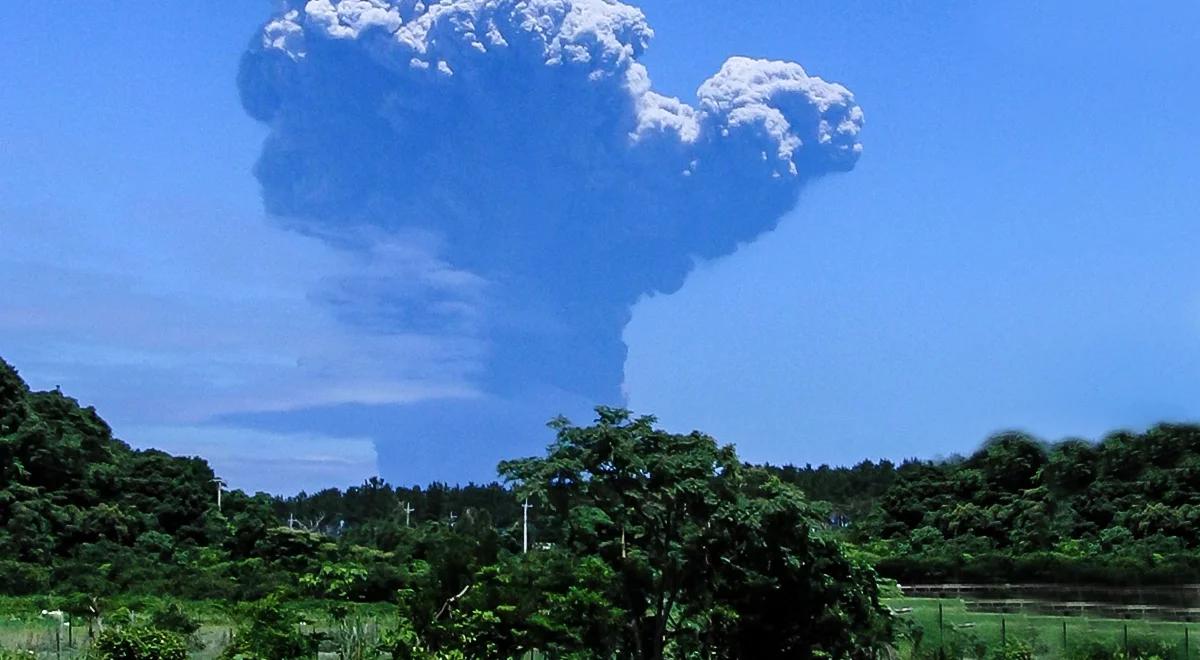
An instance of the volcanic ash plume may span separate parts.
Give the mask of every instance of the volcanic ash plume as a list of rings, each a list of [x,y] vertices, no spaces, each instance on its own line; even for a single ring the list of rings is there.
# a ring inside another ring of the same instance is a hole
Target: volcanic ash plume
[[[378,236],[416,236],[442,263],[487,283],[486,295],[472,297],[474,332],[491,347],[481,385],[489,392],[506,394],[548,386],[599,402],[619,402],[625,349],[620,337],[632,304],[644,293],[675,291],[696,259],[719,257],[774,226],[806,181],[825,172],[851,169],[859,156],[863,115],[847,88],[809,76],[799,64],[734,57],[699,87],[694,105],[652,92],[646,68],[638,62],[653,33],[638,8],[605,0],[446,0],[432,5],[410,0],[291,0],[267,23],[244,57],[239,80],[244,107],[271,130],[256,168],[268,211],[297,229],[354,249]],[[444,304],[463,304],[461,297],[449,294]]]

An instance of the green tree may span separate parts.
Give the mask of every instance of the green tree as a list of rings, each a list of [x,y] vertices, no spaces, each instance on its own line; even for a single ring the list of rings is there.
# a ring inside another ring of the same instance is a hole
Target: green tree
[[[803,657],[868,655],[890,635],[871,570],[847,559],[836,542],[820,533],[824,522],[813,513],[800,491],[761,471],[742,466],[733,450],[700,433],[677,435],[654,428],[653,417],[634,418],[625,410],[599,407],[597,424],[583,428],[556,420],[557,437],[545,457],[501,463],[500,473],[543,505],[541,528],[549,541],[578,557],[594,557],[604,562],[614,577],[608,594],[610,601],[626,613],[622,652],[652,660],[669,657]]]

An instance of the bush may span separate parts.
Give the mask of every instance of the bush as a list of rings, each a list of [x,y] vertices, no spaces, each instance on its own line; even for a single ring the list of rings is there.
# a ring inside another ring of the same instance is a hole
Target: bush
[[[1070,645],[1067,655],[1068,660],[1118,660],[1126,658],[1123,638],[1100,639],[1092,638],[1081,640]],[[1174,658],[1180,656],[1180,650],[1175,645],[1152,636],[1140,635],[1131,635],[1129,639],[1129,651],[1128,658],[1133,659]]]
[[[292,610],[283,605],[277,597],[270,596],[260,601],[244,606],[239,613],[240,620],[234,641],[222,651],[220,658],[227,660],[287,660],[310,657],[316,653],[318,640],[315,636],[302,634],[298,628],[302,622],[299,616]]]
[[[151,610],[150,617],[151,625],[156,628],[173,632],[186,636],[195,634],[200,629],[200,623],[183,609],[177,601],[167,601],[158,605]]]
[[[95,660],[185,660],[188,656],[188,645],[184,638],[176,633],[147,626],[109,627],[99,635],[89,654]]]
[[[996,649],[989,657],[995,660],[1034,660],[1035,654],[1033,645],[1028,642],[1017,640],[1009,640],[1002,646]]]
[[[1173,644],[1156,637],[1139,634],[1130,636],[1129,643],[1129,657],[1134,658],[1178,658],[1182,651]]]
[[[204,648],[197,635],[200,628],[200,622],[192,616],[176,601],[167,601],[159,604],[150,611],[150,623],[154,628],[176,633],[185,638],[193,649]]]
[[[943,640],[914,638],[914,645],[912,658],[922,660],[943,660],[947,658],[985,658],[987,653],[987,645],[973,629],[948,627]]]

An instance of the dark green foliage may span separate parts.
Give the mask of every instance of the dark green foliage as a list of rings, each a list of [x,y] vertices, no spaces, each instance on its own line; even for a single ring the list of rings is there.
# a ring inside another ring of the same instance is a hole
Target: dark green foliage
[[[595,558],[612,577],[605,595],[612,607],[620,608],[627,625],[619,633],[620,653],[642,658],[685,657],[868,657],[891,636],[888,617],[882,612],[872,570],[844,556],[838,543],[822,532],[824,523],[799,491],[766,472],[740,464],[733,450],[702,434],[675,435],[653,428],[654,418],[631,418],[626,411],[601,408],[596,426],[582,428],[558,421],[558,437],[545,457],[503,463],[499,470],[541,505],[544,538],[577,557]]]
[[[275,518],[285,520],[292,516],[307,527],[333,533],[343,533],[359,543],[386,548],[389,538],[406,522],[405,505],[413,507],[407,518],[413,527],[426,522],[446,522],[451,514],[461,515],[468,510],[486,512],[497,526],[507,527],[517,523],[520,513],[519,504],[507,489],[498,484],[455,486],[435,482],[425,487],[415,486],[408,488],[393,486],[373,476],[361,485],[343,490],[331,487],[312,494],[303,493],[273,502]]]
[[[832,467],[828,465],[798,467],[791,465],[776,467],[768,465],[762,468],[774,474],[781,480],[800,488],[810,500],[828,505],[828,515],[832,524],[839,526],[861,520],[873,510],[879,499],[903,472],[917,465],[916,461],[908,461],[898,466],[891,461],[882,460],[877,463],[872,461],[863,461],[851,467]]]
[[[300,631],[302,620],[299,614],[275,596],[269,596],[263,600],[241,606],[237,614],[239,621],[233,642],[223,650],[220,657],[224,660],[291,660],[316,656],[318,638]]]
[[[1126,583],[1173,582],[1200,578],[1200,426],[1159,425],[1141,434],[1114,433],[1095,445],[1075,440],[1049,446],[1015,432],[997,436],[967,459],[907,466],[882,497],[871,515],[854,523],[851,536],[879,559],[880,572],[903,581],[1026,581]]]
[[[1084,637],[1069,644],[1066,656],[1067,660],[1167,660],[1182,656],[1182,647],[1157,638],[1138,634],[1129,634],[1127,646],[1123,636],[1111,637]]]
[[[158,602],[151,610],[149,620],[152,627],[177,634],[186,640],[190,648],[197,649],[203,646],[198,637],[200,622],[186,610],[179,602],[172,600]]]
[[[285,499],[225,492],[222,510],[217,512],[212,470],[202,459],[174,457],[159,451],[136,451],[115,438],[100,416],[59,392],[30,392],[13,368],[0,360],[0,571],[5,577],[0,592],[9,594],[76,593],[98,596],[135,593],[170,594],[178,597],[252,600],[280,590],[296,589],[298,575],[317,574],[328,566],[362,572],[359,580],[339,586],[338,593],[312,593],[358,600],[390,600],[402,585],[402,570],[393,559],[393,552],[419,559],[440,552],[443,543],[462,547],[434,565],[451,584],[497,556],[500,535],[495,522],[511,525],[518,507],[512,493],[498,485],[396,489],[376,478],[344,492],[335,489]],[[459,528],[482,530],[476,534],[449,534],[447,520],[451,511],[460,519]],[[410,528],[399,510],[403,501],[415,508]],[[296,521],[292,530],[283,523],[290,518]]]
[[[211,469],[200,459],[174,458],[160,452],[137,452],[112,437],[111,430],[91,408],[85,408],[58,392],[29,392],[11,367],[0,361],[0,522],[0,554],[13,564],[4,573],[15,577],[2,587],[11,593],[54,590],[102,593],[163,577],[162,562],[169,562],[178,549],[212,543],[224,527],[211,503]],[[104,572],[94,570],[103,564]]]
[[[188,647],[184,637],[176,633],[148,626],[130,625],[132,626],[109,627],[99,634],[89,653],[89,657],[99,660],[185,660],[188,656]]]
[[[1021,640],[1007,640],[990,653],[988,657],[994,660],[1035,660],[1036,657],[1034,645],[1029,642]]]

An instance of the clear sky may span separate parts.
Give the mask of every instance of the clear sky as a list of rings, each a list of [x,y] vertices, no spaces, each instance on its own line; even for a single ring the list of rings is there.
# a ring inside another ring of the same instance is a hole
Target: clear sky
[[[656,33],[643,62],[657,90],[693,103],[696,87],[733,54],[787,60],[850,89],[867,116],[862,156],[853,170],[812,180],[776,229],[726,256],[700,262],[679,291],[642,300],[623,334],[630,351],[623,370],[629,405],[677,430],[704,429],[760,461],[853,463],[863,458],[925,456],[968,451],[994,430],[1018,427],[1051,439],[1200,416],[1200,194],[1196,163],[1200,148],[1200,7],[1193,3],[1027,3],[726,2],[649,0],[639,4]],[[128,442],[207,456],[236,486],[284,491],[350,484],[378,471],[397,481],[488,479],[496,459],[535,452],[550,439],[546,432],[499,432],[486,441],[407,440],[414,418],[454,418],[459,400],[486,400],[474,414],[534,419],[587,407],[577,395],[492,399],[479,366],[482,343],[459,316],[428,321],[429,300],[398,310],[377,300],[363,313],[362,293],[389,300],[411,279],[446,292],[465,309],[506,307],[458,263],[424,247],[430,237],[390,234],[364,250],[349,250],[267,215],[253,167],[269,131],[243,110],[237,80],[239,58],[273,12],[269,2],[204,3],[101,0],[64,7],[46,3],[0,4],[0,350],[38,388],[57,386],[98,408]],[[506,313],[539,319],[537,306],[523,298]],[[536,343],[511,359],[536,363]],[[406,436],[384,453],[382,438]]]

